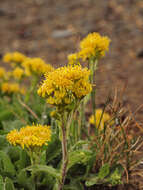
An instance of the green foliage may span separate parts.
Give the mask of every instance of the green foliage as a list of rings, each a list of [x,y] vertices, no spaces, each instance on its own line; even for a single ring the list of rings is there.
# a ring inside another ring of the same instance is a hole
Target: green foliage
[[[0,174],[0,189],[3,190],[4,190],[4,185],[3,178]]]
[[[13,182],[11,179],[6,177],[5,180],[5,189],[8,190],[15,190]]]
[[[111,183],[113,185],[122,184],[123,183],[121,179],[122,175],[120,171],[119,171],[117,167],[112,173],[108,179],[109,183]]]
[[[8,121],[10,120],[6,121],[4,121],[2,122],[3,128],[6,132],[8,132],[14,129],[20,129],[23,125],[22,121],[18,120],[10,121],[12,120]]]
[[[54,177],[58,179],[60,179],[60,172],[51,166],[41,165],[33,165],[35,166],[31,166],[27,168],[26,169],[26,170],[31,171],[33,170],[35,172],[42,172],[47,173]]]
[[[69,185],[65,185],[64,188],[64,190],[84,190],[84,186],[83,185],[80,181],[81,180],[72,179]]]
[[[11,111],[5,110],[1,110],[0,113],[0,121],[3,121],[8,119],[13,118],[13,115]]]
[[[69,160],[67,169],[69,169],[76,164],[84,164],[89,163],[87,162],[91,159],[92,155],[90,151],[82,150],[75,150],[77,151],[73,151],[69,153]]]
[[[5,135],[0,135],[0,150],[6,149],[5,148],[8,144],[8,142],[6,140]]]
[[[108,163],[104,164],[100,169],[98,175],[99,179],[104,179],[108,174],[109,176],[110,171],[110,167]]]
[[[5,152],[1,151],[0,152],[0,173],[4,175],[5,177],[5,175],[14,176],[16,172],[14,167],[9,157]]]
[[[10,178],[6,177],[5,180],[1,177],[3,176],[0,176],[0,190],[16,190],[14,186],[13,182]]]
[[[90,187],[91,186],[95,185],[96,184],[111,184],[112,186],[120,184],[122,184],[122,179],[121,181],[122,174],[117,167],[114,171],[112,171],[111,173],[110,168],[108,164],[106,164],[101,167],[103,168],[100,168],[99,172],[95,175],[92,174],[88,180],[86,182],[86,186]]]
[[[47,160],[46,158],[47,163],[49,163],[53,161],[54,161],[54,159],[60,155],[61,155],[61,143],[57,137],[57,135],[53,135],[52,138],[51,143],[50,141],[46,152],[47,156]]]

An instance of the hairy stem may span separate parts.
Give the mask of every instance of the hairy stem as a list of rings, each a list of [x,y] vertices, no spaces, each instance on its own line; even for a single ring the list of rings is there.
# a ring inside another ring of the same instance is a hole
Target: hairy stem
[[[96,93],[95,80],[95,72],[97,68],[98,61],[96,59],[95,61],[91,60],[90,65],[90,69],[91,73],[90,80],[92,84],[91,100],[92,102],[92,112],[94,116],[94,123],[96,126],[96,102],[95,97]]]
[[[62,121],[63,119],[61,128],[62,130],[62,162],[61,177],[61,181],[59,185],[58,190],[62,190],[64,185],[66,175],[67,169],[68,159],[67,144],[66,129],[65,123],[63,118]]]

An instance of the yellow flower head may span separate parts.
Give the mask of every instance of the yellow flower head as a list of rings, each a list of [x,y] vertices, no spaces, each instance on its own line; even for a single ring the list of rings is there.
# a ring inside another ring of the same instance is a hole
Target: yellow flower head
[[[41,58],[27,58],[22,64],[22,65],[24,68],[28,77],[29,76],[32,74],[41,75],[47,72],[53,71],[54,69],[50,64],[46,64]]]
[[[3,61],[9,63],[22,63],[26,58],[26,56],[19,52],[15,52],[13,53],[6,53],[3,58]]]
[[[69,54],[68,57],[68,64],[73,65],[80,65],[79,59],[80,57],[79,58],[78,53],[72,53],[74,54]]]
[[[58,113],[56,112],[58,111],[54,110],[50,112],[50,116],[53,117]]]
[[[24,74],[24,70],[19,67],[17,67],[13,70],[12,74],[15,79],[20,80]]]
[[[9,142],[13,145],[15,146],[19,144],[20,142],[20,133],[15,129],[11,131],[10,131],[7,136],[8,137],[6,137]]]
[[[0,67],[0,78],[4,78],[6,73],[5,69],[2,67]]]
[[[76,100],[77,99],[81,99],[89,93],[90,93],[91,89],[92,89],[91,85],[88,80],[89,78],[90,71],[86,68],[81,68],[83,67],[77,65],[75,66],[71,66],[63,67],[56,69],[53,71],[45,75],[46,79],[44,80],[42,84],[38,90],[38,94],[43,97],[47,99],[47,103],[54,105],[58,105],[58,106],[62,105],[62,106],[70,104]]]
[[[2,93],[10,95],[10,94],[17,93],[21,93],[22,87],[21,89],[17,83],[12,83],[4,82],[3,84],[2,82],[1,89]]]
[[[50,141],[51,137],[51,130],[49,126],[45,125],[44,126],[39,124],[40,125],[35,125],[29,126],[29,125],[20,129],[19,131],[15,129],[8,133],[8,135],[6,137],[10,144],[15,145],[13,146],[20,145],[24,150],[25,146],[27,148],[42,147],[44,145],[48,145],[48,141]]]
[[[110,115],[108,113],[104,112],[103,115],[102,114],[103,110],[101,109],[97,109],[96,112],[96,126],[97,128],[100,122],[99,130],[100,128],[102,130],[104,127],[105,123],[110,121],[111,119]],[[89,117],[89,122],[90,124],[94,124],[94,117],[92,114],[90,118]],[[101,117],[101,115],[102,116],[102,120]]]
[[[91,33],[87,35],[88,36],[84,38],[80,43],[80,48],[79,57],[83,59],[84,60],[92,58],[99,58],[104,56],[106,51],[108,51],[109,43],[110,43],[110,39],[108,37],[104,36],[102,36],[98,33],[94,32],[95,33]]]

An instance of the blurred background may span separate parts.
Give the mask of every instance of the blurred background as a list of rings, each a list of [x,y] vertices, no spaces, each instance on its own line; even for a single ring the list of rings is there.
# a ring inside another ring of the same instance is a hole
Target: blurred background
[[[0,0],[0,57],[2,57],[4,53],[9,52],[18,51],[32,57],[42,57],[46,62],[51,64],[56,67],[67,63],[67,55],[76,51],[78,47],[78,42],[86,35],[91,32],[98,32],[102,35],[105,35],[111,38],[112,42],[111,41],[110,49],[106,56],[100,62],[96,77],[97,83],[97,93],[98,105],[104,103],[108,94],[111,90],[113,93],[116,86],[119,90],[125,87],[123,98],[125,105],[130,105],[132,112],[143,103],[143,0],[137,0],[70,0],[72,1],[63,0]],[[139,111],[138,118],[143,121],[143,109]],[[3,66],[2,59],[1,61],[0,61]]]

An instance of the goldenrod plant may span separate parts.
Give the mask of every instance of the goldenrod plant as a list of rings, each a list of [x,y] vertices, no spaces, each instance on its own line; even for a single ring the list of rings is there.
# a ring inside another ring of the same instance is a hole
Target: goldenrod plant
[[[69,64],[71,65],[76,64],[80,64],[81,60],[82,62],[86,62],[88,63],[88,67],[90,70],[90,81],[92,84],[93,89],[91,93],[92,107],[92,112],[94,116],[94,120],[95,120],[94,124],[96,124],[96,104],[95,99],[96,91],[95,76],[95,72],[97,69],[99,59],[105,56],[105,52],[108,51],[110,42],[110,40],[108,37],[104,36],[102,36],[98,33],[94,32],[95,33],[91,33],[88,35],[82,40],[81,41],[79,45],[79,51],[76,53],[72,54],[68,56]],[[83,125],[85,119],[84,118],[84,108],[87,101],[86,99],[82,104],[81,107],[82,112],[81,113],[81,125]]]
[[[44,60],[38,57],[29,57],[19,52],[6,53],[3,57],[2,61],[6,67],[0,67],[0,190],[83,190],[110,187],[121,185],[123,190],[125,184],[136,184],[133,181],[135,175],[142,177],[143,172],[140,166],[142,163],[142,153],[141,149],[143,142],[141,133],[143,128],[137,123],[133,114],[126,107],[122,105],[121,99],[116,91],[114,96],[107,97],[104,105],[100,107],[95,95],[98,93],[95,78],[97,66],[101,66],[99,62],[109,49],[110,39],[97,33],[91,33],[80,41],[78,51],[68,56],[68,63],[61,67],[55,69],[51,64],[47,64]],[[90,104],[92,108],[90,114],[85,111],[90,109]],[[134,188],[141,189],[141,185]],[[135,133],[138,129],[139,133]]]
[[[89,82],[89,74],[90,74],[89,70],[80,66],[69,66],[65,67],[62,67],[57,69],[50,73],[46,74],[46,78],[38,90],[38,94],[45,98],[46,98],[47,102],[48,103],[55,106],[56,110],[59,115],[59,120],[60,124],[59,125],[61,131],[62,139],[61,137],[62,149],[62,158],[61,175],[61,179],[59,182],[58,186],[58,190],[62,190],[64,185],[65,180],[68,166],[69,159],[67,135],[73,115],[79,105],[81,100],[89,93],[90,93],[92,88],[90,83]]]

